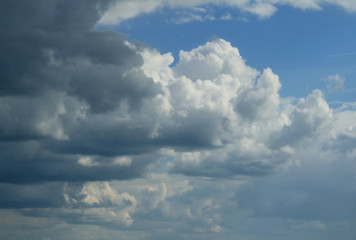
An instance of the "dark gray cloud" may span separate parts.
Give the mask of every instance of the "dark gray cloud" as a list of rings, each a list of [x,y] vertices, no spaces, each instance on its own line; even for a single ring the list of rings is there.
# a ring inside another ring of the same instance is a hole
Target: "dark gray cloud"
[[[1,193],[0,206],[2,208],[7,208],[11,209],[16,208],[56,208],[61,207],[65,204],[65,200],[62,193],[63,184],[57,182],[55,183],[49,183],[28,185],[8,184],[0,183],[0,195]]]
[[[118,117],[112,112],[125,105],[128,111],[139,111],[144,100],[156,96],[160,91],[160,85],[155,83],[140,70],[143,60],[133,45],[129,46],[124,35],[114,32],[96,32],[92,30],[102,14],[112,1],[72,1],[52,0],[46,1],[20,1],[16,2],[6,0],[0,3],[1,20],[0,27],[0,55],[0,126],[1,168],[0,181],[4,182],[23,183],[49,181],[74,181],[124,179],[142,176],[148,165],[157,160],[146,156],[139,159],[135,157],[129,167],[111,163],[116,155],[137,154],[153,150],[146,146],[141,148],[134,145],[146,144],[152,126],[139,117],[131,122],[116,122]],[[92,167],[80,165],[77,160],[83,155],[93,155],[102,164]]]
[[[296,233],[306,227],[323,231],[334,226],[326,221],[355,221],[354,210],[355,188],[348,184],[354,180],[355,138],[354,112],[333,112],[319,90],[296,103],[279,97],[280,81],[269,67],[261,73],[247,65],[235,47],[220,38],[190,51],[180,53],[180,60],[174,68],[169,66],[174,60],[169,53],[163,55],[154,50],[126,41],[125,36],[116,32],[92,30],[112,1],[88,0],[68,1],[64,0],[22,1],[5,1],[0,2],[0,78],[0,214],[0,236],[10,239],[88,239],[92,237],[104,239],[143,239],[170,238],[175,232],[175,238],[214,239],[221,233],[229,239],[250,239],[270,232],[271,225],[285,226],[286,218]],[[253,227],[239,228],[249,221],[253,221]],[[132,1],[122,1],[123,6],[133,7]],[[295,166],[288,175],[283,175],[291,166]],[[303,168],[304,162],[317,164]],[[339,166],[335,159],[346,159]],[[248,182],[239,190],[244,180]],[[22,224],[19,232],[18,219]],[[353,228],[345,226],[346,232]],[[259,232],[252,228],[258,226]]]
[[[178,148],[187,149],[197,149],[212,148],[216,147],[214,141],[221,136],[224,130],[224,118],[218,115],[214,110],[202,109],[192,109],[186,112],[186,116],[182,117],[177,114],[173,117],[174,121],[166,122],[168,123],[163,124],[160,130],[160,134],[155,140],[156,143],[161,145],[174,146]]]
[[[273,172],[283,161],[270,160],[279,153],[251,155],[252,148],[245,153],[234,152],[232,144],[239,144],[242,137],[257,143],[256,137],[249,134],[241,134],[242,128],[252,129],[250,122],[240,123],[239,118],[258,120],[258,116],[268,119],[278,116],[278,92],[280,85],[277,77],[268,69],[259,78],[258,86],[252,86],[258,72],[246,65],[236,49],[227,42],[220,39],[186,53],[182,52],[179,64],[173,69],[166,66],[165,60],[150,70],[146,66],[163,56],[154,56],[153,51],[126,41],[124,36],[116,32],[92,30],[111,1],[53,1],[22,2],[15,5],[9,1],[2,2],[3,20],[1,52],[4,57],[0,64],[1,87],[0,98],[0,129],[2,174],[0,180],[7,183],[18,183],[52,181],[90,181],[134,178],[142,176],[152,165],[163,157],[157,153],[162,147],[169,147],[178,151],[189,151],[212,150],[210,156],[200,156],[193,161],[201,161],[203,168],[193,168],[189,165],[181,165],[178,157],[175,172],[191,175],[224,176],[259,174]],[[117,157],[127,157],[131,159],[129,165],[114,164]],[[165,71],[169,68],[166,78],[152,75],[152,71]],[[142,57],[144,51],[150,52],[148,60]],[[223,165],[215,161],[221,157]],[[233,112],[233,103],[238,107]]]
[[[67,92],[78,96],[88,101],[95,111],[99,108],[92,102],[102,102],[116,100],[127,97],[137,100],[141,95],[148,96],[156,93],[149,88],[155,88],[153,82],[142,75],[130,73],[130,69],[138,67],[142,64],[142,59],[136,51],[127,46],[124,36],[113,32],[95,32],[91,31],[99,19],[101,13],[107,6],[110,1],[58,1],[51,0],[49,1],[38,1],[34,2],[22,1],[15,4],[10,1],[2,1],[1,12],[2,17],[0,34],[2,39],[0,47],[2,58],[0,63],[1,89],[1,95],[5,96],[12,95],[30,95],[39,94],[49,89]],[[94,93],[106,91],[108,96],[103,96],[104,100],[100,100]],[[83,90],[82,84],[88,89],[96,89],[96,91]],[[119,99],[110,99],[114,95],[120,95]],[[135,86],[142,90],[137,92]],[[97,89],[99,85],[101,89]]]
[[[15,183],[54,181],[92,181],[136,178],[144,175],[148,169],[163,157],[158,153],[161,148],[173,148],[177,153],[172,172],[195,176],[230,177],[245,175],[261,175],[271,173],[289,161],[287,153],[282,149],[269,149],[269,135],[278,134],[285,124],[282,120],[278,92],[280,88],[278,77],[268,68],[260,76],[256,70],[246,65],[236,48],[221,38],[188,52],[181,52],[180,61],[175,68],[168,67],[172,60],[151,50],[126,41],[124,36],[116,32],[92,30],[110,1],[56,1],[52,0],[15,5],[8,1],[2,2],[6,27],[1,30],[4,40],[1,50],[6,60],[0,63],[0,74],[3,79],[0,96],[0,126],[2,182]],[[130,157],[130,165],[115,164],[115,158]],[[285,130],[286,138],[295,133]],[[280,122],[273,126],[276,119]]]
[[[126,157],[127,160],[120,160],[120,157],[112,157],[92,156],[88,157],[68,154],[54,153],[45,148],[37,141],[24,141],[26,142],[12,141],[14,142],[0,143],[0,147],[1,151],[0,156],[0,164],[1,168],[0,173],[0,182],[24,184],[36,182],[57,181],[97,181],[119,179],[129,179],[142,176],[152,164],[153,164],[162,158],[159,154],[144,155],[139,155],[131,157]],[[85,161],[79,159],[91,159]]]
[[[48,64],[48,58],[46,55],[46,49],[70,49],[72,44],[70,42],[77,32],[89,31],[94,25],[99,16],[95,6],[100,2],[96,1],[78,1],[74,3],[70,3],[67,1],[39,1],[33,2],[23,1],[15,2],[6,0],[1,2],[1,28],[0,35],[3,40],[0,46],[1,55],[7,57],[3,57],[0,63],[1,69],[1,95],[24,94],[32,95],[38,93],[49,85],[54,84],[52,79],[44,78],[41,74],[45,71]]]

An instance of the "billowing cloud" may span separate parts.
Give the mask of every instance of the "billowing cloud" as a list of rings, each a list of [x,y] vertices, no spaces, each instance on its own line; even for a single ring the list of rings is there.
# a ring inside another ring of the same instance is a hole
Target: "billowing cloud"
[[[333,114],[319,89],[294,105],[280,98],[279,93],[281,86],[278,76],[268,67],[261,73],[247,65],[237,49],[224,39],[217,39],[189,51],[181,51],[177,65],[171,68],[173,58],[169,53],[162,55],[156,51],[126,41],[120,34],[112,32],[96,32],[91,30],[102,12],[94,0],[90,5],[83,6],[78,2],[79,10],[75,12],[67,11],[71,3],[37,3],[39,7],[46,7],[55,12],[45,18],[39,16],[28,23],[29,27],[22,29],[9,29],[6,35],[10,46],[17,36],[33,36],[36,46],[31,54],[36,54],[39,62],[26,55],[21,55],[21,61],[7,61],[1,73],[5,79],[0,102],[1,128],[1,180],[8,183],[46,181],[91,181],[135,178],[143,175],[157,163],[170,155],[175,160],[168,164],[172,172],[195,176],[222,177],[231,177],[268,174],[297,163],[293,155],[302,140],[318,135],[332,123]],[[82,14],[91,17],[74,27],[60,20],[64,13],[66,19]],[[23,49],[31,46],[32,42],[25,41],[18,43]],[[9,3],[9,11],[15,11]],[[171,149],[167,156],[165,149]],[[47,41],[55,36],[55,41]],[[17,46],[13,51],[20,51]]]
[[[146,76],[140,68],[144,60],[134,46],[128,43],[122,35],[112,32],[95,32],[91,31],[109,1],[79,1],[72,3],[65,1],[41,1],[34,3],[23,2],[22,8],[8,0],[1,3],[2,20],[1,36],[2,40],[1,80],[0,111],[1,121],[1,179],[5,182],[27,182],[49,180],[84,180],[91,176],[99,176],[93,172],[101,172],[103,176],[92,180],[126,178],[132,176],[139,176],[152,161],[146,158],[144,163],[137,164],[137,171],[126,174],[126,169],[135,169],[136,161],[129,165],[115,163],[117,155],[121,157],[134,153],[128,146],[130,141],[146,142],[155,131],[152,116],[148,119],[142,118],[145,114],[141,112],[145,99],[155,98],[162,87]],[[85,157],[102,160],[100,165],[92,166],[83,163]],[[135,153],[148,151],[135,147]],[[141,148],[148,148],[147,144]],[[108,174],[106,170],[113,172]]]
[[[275,155],[259,140],[255,142],[257,136],[249,131],[259,125],[255,120],[251,124],[246,120],[256,119],[257,115],[266,115],[264,119],[279,118],[278,79],[269,68],[260,76],[256,87],[254,82],[259,72],[245,64],[237,49],[224,40],[219,39],[189,52],[181,52],[180,61],[175,68],[168,67],[174,59],[168,54],[162,56],[156,52],[128,42],[118,33],[108,32],[94,32],[90,30],[99,19],[101,10],[94,1],[87,5],[77,2],[78,11],[74,12],[65,9],[72,8],[71,3],[53,1],[33,3],[30,7],[47,8],[54,13],[45,17],[40,14],[29,22],[23,14],[24,21],[28,22],[27,28],[17,28],[14,20],[13,28],[2,30],[10,49],[6,48],[5,56],[9,55],[14,60],[5,62],[1,72],[4,79],[0,101],[1,129],[1,181],[9,183],[45,181],[72,181],[126,179],[141,176],[158,161],[166,157],[160,149],[172,148],[178,158],[191,152],[199,155],[201,149],[205,149],[204,157],[217,153],[227,159],[234,159],[228,152],[241,141],[250,145],[261,145],[262,156]],[[60,19],[77,18],[81,13],[89,19],[73,26]],[[13,45],[20,36],[33,38]],[[249,154],[252,148],[243,154],[248,160],[255,159]],[[9,2],[7,12],[17,12]],[[229,175],[250,172],[238,169]],[[18,52],[27,48],[31,51],[28,55]],[[268,169],[276,168],[273,163]],[[125,162],[119,159],[131,159]],[[246,107],[251,103],[252,109]]]
[[[162,7],[194,7],[202,5],[202,1],[161,2],[157,1],[56,1],[5,1],[0,2],[0,35],[1,39],[0,79],[0,202],[1,212],[0,236],[9,239],[86,239],[93,236],[102,239],[115,239],[119,231],[121,239],[218,239],[223,232],[235,240],[235,222],[243,224],[247,219],[261,225],[263,218],[288,219],[291,231],[326,231],[332,229],[351,231],[347,224],[355,220],[351,210],[356,190],[349,183],[355,180],[356,137],[355,111],[347,104],[341,109],[331,109],[321,90],[314,90],[307,96],[298,100],[279,96],[282,85],[278,76],[268,65],[261,71],[248,66],[236,47],[222,39],[216,39],[189,51],[181,51],[176,66],[171,53],[160,54],[157,50],[127,41],[123,35],[115,32],[92,30],[98,22],[117,21],[116,8],[122,20]],[[318,9],[329,3],[354,10],[354,5],[349,1],[228,1],[222,2],[266,18],[277,10],[277,6],[285,4],[305,9]],[[337,86],[342,85],[343,79],[335,74],[328,79]],[[247,227],[239,232],[243,239],[253,239],[248,233],[251,229]],[[204,13],[204,9],[193,8],[195,12]],[[21,222],[22,231],[18,232],[17,222]],[[329,207],[341,203],[345,204],[338,208]],[[301,190],[301,185],[310,187]]]

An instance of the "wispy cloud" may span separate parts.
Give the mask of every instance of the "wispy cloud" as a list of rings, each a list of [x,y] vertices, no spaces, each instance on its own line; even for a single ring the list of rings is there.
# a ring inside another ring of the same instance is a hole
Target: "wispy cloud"
[[[322,7],[328,5],[335,5],[343,8],[349,12],[356,12],[356,3],[352,0],[312,0],[296,1],[276,0],[272,1],[264,0],[260,1],[248,0],[241,0],[237,1],[227,0],[209,0],[205,1],[199,0],[182,1],[168,0],[151,0],[147,1],[135,0],[116,0],[109,10],[105,12],[99,22],[101,24],[113,25],[118,24],[124,20],[136,17],[142,14],[154,12],[158,9],[166,7],[173,9],[190,9],[196,7],[201,7],[210,4],[217,6],[228,6],[256,16],[260,19],[265,19],[271,17],[278,11],[278,7],[286,5],[305,10],[309,9],[318,10],[322,10]],[[212,17],[218,19],[217,15]]]
[[[349,52],[335,54],[333,54],[326,56],[329,58],[339,57],[352,55],[356,55],[356,51],[353,51]]]

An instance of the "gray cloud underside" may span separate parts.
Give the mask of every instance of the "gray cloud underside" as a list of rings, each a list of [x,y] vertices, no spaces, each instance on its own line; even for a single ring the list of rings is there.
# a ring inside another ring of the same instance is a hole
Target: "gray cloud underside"
[[[0,2],[0,197],[1,214],[27,227],[21,232],[2,217],[1,235],[11,239],[27,239],[28,235],[38,240],[38,232],[51,234],[51,239],[67,238],[102,235],[101,227],[112,240],[119,230],[124,239],[166,239],[172,237],[172,231],[178,232],[175,238],[212,239],[229,227],[231,240],[239,230],[242,239],[253,239],[255,231],[235,227],[232,222],[244,226],[247,218],[259,225],[261,234],[268,232],[262,218],[274,218],[273,224],[288,218],[291,231],[324,231],[330,227],[348,235],[351,231],[347,224],[355,220],[351,210],[356,190],[348,184],[354,180],[356,149],[356,112],[351,109],[331,109],[320,90],[315,90],[310,95],[298,100],[283,99],[279,95],[281,84],[277,75],[269,67],[260,72],[247,65],[237,49],[225,40],[217,39],[190,51],[181,51],[178,64],[172,68],[173,57],[136,43],[129,43],[120,33],[91,31],[112,3],[108,1],[9,1]],[[63,232],[61,228],[63,221],[78,228]],[[328,207],[337,203],[344,204],[336,210]],[[313,180],[315,176],[326,184]],[[6,209],[19,209],[16,213]],[[139,232],[148,232],[142,237]]]
[[[16,4],[11,1],[1,1],[1,28],[0,33],[2,41],[0,46],[1,58],[0,114],[1,164],[1,182],[24,182],[54,180],[87,180],[122,179],[140,176],[150,162],[149,158],[141,163],[135,161],[129,169],[119,165],[115,166],[105,159],[108,164],[91,169],[77,163],[78,155],[85,154],[107,157],[125,154],[136,154],[141,152],[154,151],[148,145],[151,123],[147,123],[141,116],[132,121],[126,120],[124,116],[118,116],[112,112],[121,105],[127,105],[127,114],[137,115],[144,99],[152,98],[160,92],[160,86],[145,76],[139,68],[143,62],[141,55],[126,43],[124,36],[113,32],[94,32],[90,30],[100,18],[100,14],[110,1],[39,1],[31,3],[24,1]],[[137,142],[142,142],[141,147],[134,146]]]
[[[278,77],[268,68],[261,73],[245,64],[237,49],[221,38],[188,52],[180,52],[180,62],[173,68],[169,67],[173,60],[170,54],[162,55],[154,50],[127,42],[123,36],[115,32],[97,32],[91,30],[109,5],[110,1],[39,1],[35,3],[24,2],[20,10],[12,1],[2,1],[1,53],[3,57],[1,61],[0,132],[1,146],[1,182],[18,183],[42,181],[74,181],[126,179],[139,177],[165,157],[172,157],[176,160],[168,165],[172,172],[195,176],[222,177],[268,174],[296,163],[298,159],[293,157],[301,142],[333,127],[333,112],[325,101],[321,92],[317,90],[305,99],[301,99],[296,105],[280,98],[278,92],[281,86]],[[323,139],[333,146],[341,128],[333,136],[325,134]],[[125,165],[116,160],[122,157],[129,157],[130,163]]]

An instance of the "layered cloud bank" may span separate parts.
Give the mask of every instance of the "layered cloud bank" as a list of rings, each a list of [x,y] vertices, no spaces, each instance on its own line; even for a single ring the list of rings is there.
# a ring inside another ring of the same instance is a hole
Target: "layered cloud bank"
[[[26,88],[21,91],[10,86],[3,87],[4,95],[1,99],[3,165],[1,178],[3,182],[74,181],[128,179],[142,176],[150,167],[165,157],[174,157],[175,161],[169,164],[171,171],[182,174],[214,177],[267,174],[293,163],[291,156],[301,140],[318,132],[332,117],[332,113],[318,89],[295,106],[280,99],[278,92],[281,86],[277,76],[268,68],[261,73],[245,64],[237,49],[221,38],[189,51],[180,53],[180,61],[173,69],[169,65],[174,61],[170,54],[162,55],[152,49],[143,49],[126,42],[116,33],[92,33],[95,44],[104,44],[107,38],[116,43],[111,47],[128,54],[119,54],[109,61],[109,56],[63,56],[60,48],[47,46],[41,49],[45,63],[33,67],[33,73],[23,72],[21,76],[10,81],[18,81],[17,86],[21,87],[21,81],[30,81],[37,91]]]
[[[17,210],[2,210],[2,214],[12,220],[21,219],[30,230],[48,227],[41,220],[50,219],[53,233],[60,232],[63,222],[69,225],[81,224],[81,232],[87,232],[86,224],[111,229],[135,229],[123,236],[132,239],[152,239],[163,238],[177,232],[177,238],[213,238],[203,234],[224,232],[225,228],[231,228],[231,221],[236,213],[240,222],[249,208],[255,216],[297,219],[299,210],[315,196],[312,188],[301,192],[289,190],[294,198],[285,198],[279,194],[266,194],[269,199],[276,199],[294,207],[287,217],[277,210],[271,214],[268,207],[276,210],[276,205],[269,205],[255,199],[264,199],[263,190],[255,194],[252,189],[258,189],[262,185],[254,186],[261,176],[272,181],[291,169],[318,169],[318,164],[344,165],[345,179],[332,182],[339,187],[354,177],[356,150],[356,112],[351,108],[331,109],[320,90],[315,90],[300,100],[280,98],[279,91],[282,87],[278,75],[269,68],[260,71],[246,64],[236,47],[222,39],[217,39],[189,51],[180,51],[178,63],[172,67],[174,60],[170,53],[162,54],[155,50],[125,40],[124,36],[115,32],[97,32],[92,30],[111,4],[144,4],[143,2],[77,1],[23,1],[21,10],[12,0],[0,2],[1,20],[0,100],[0,183],[0,208]],[[307,222],[297,222],[294,226],[325,229],[329,226],[318,221],[341,219],[325,207],[325,217],[311,213]],[[335,200],[352,206],[350,201],[355,195],[355,189],[342,187],[336,192],[346,197]],[[349,1],[304,1],[307,6],[317,8],[326,3],[354,7]],[[253,4],[293,4],[288,1],[260,1]],[[0,230],[3,236],[10,236],[13,225],[3,222],[11,227]],[[329,183],[328,168],[322,167],[322,179]],[[286,189],[281,180],[275,191]],[[22,239],[29,233],[24,230],[16,239]],[[245,185],[241,197],[238,190],[243,181]],[[336,75],[330,79],[340,83],[340,77]],[[150,5],[154,9],[160,5],[154,1]],[[333,170],[329,172],[334,178],[338,174]],[[248,0],[236,5],[251,4]],[[329,192],[324,189],[322,193],[327,197]],[[355,220],[352,214],[346,215],[350,219]],[[30,225],[34,218],[38,224]],[[294,180],[301,176],[297,171]],[[254,206],[248,204],[254,198]],[[30,236],[35,240],[37,232]],[[241,200],[242,211],[237,199]]]

